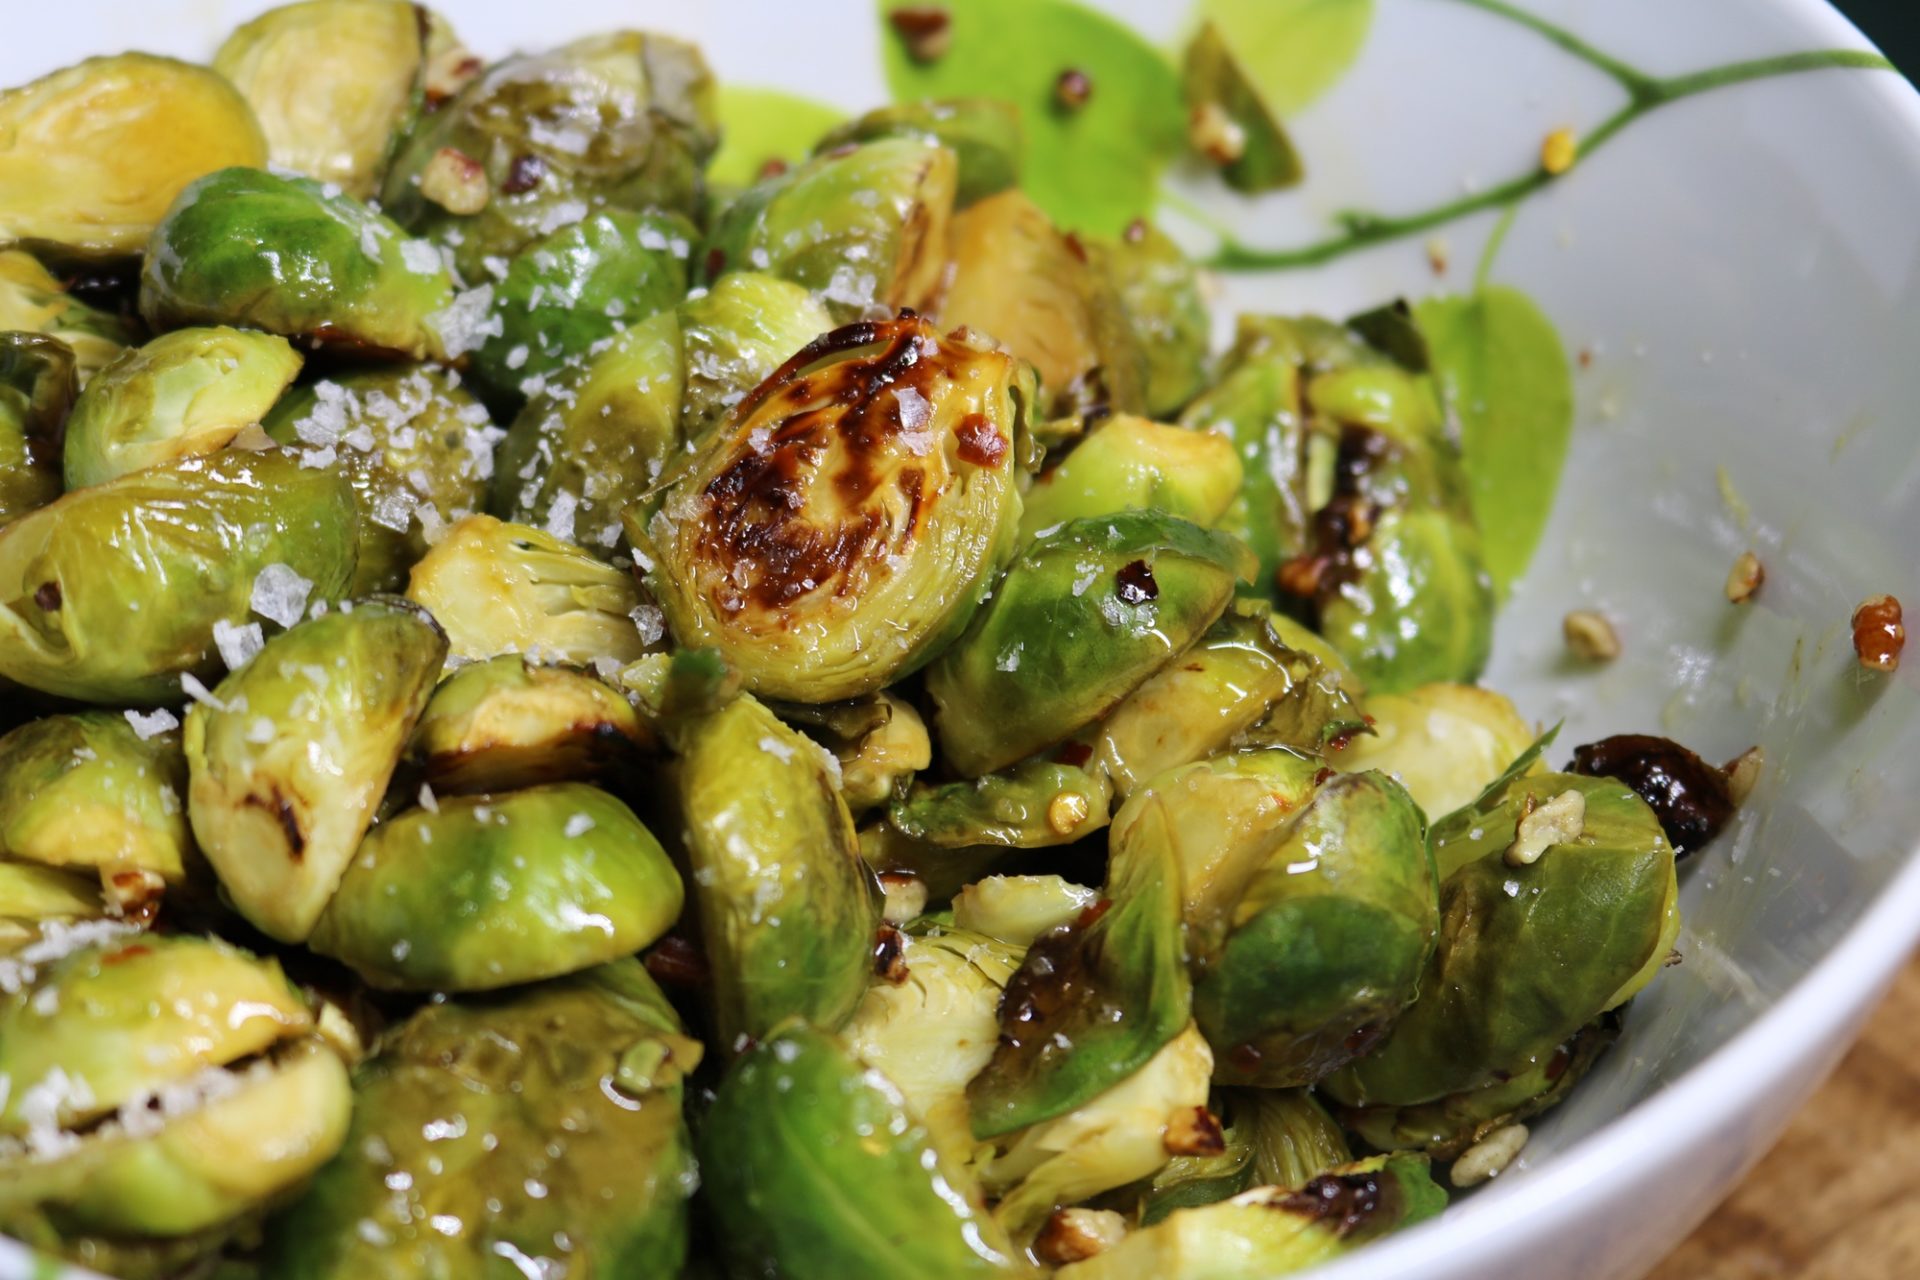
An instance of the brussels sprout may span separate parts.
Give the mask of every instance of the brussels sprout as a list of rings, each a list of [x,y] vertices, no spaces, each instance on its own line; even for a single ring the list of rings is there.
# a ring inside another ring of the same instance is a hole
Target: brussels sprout
[[[491,67],[411,131],[387,173],[381,195],[383,206],[404,226],[451,246],[459,269],[467,280],[481,279],[489,257],[509,257],[537,239],[605,207],[695,213],[700,193],[700,169],[717,144],[714,89],[707,66],[695,46],[662,35],[618,30],[578,40],[546,53],[513,56]],[[461,179],[448,191],[433,179],[433,166],[456,166]]]
[[[827,312],[798,285],[751,272],[724,276],[713,288],[620,334],[529,402],[509,431],[496,473],[492,506],[500,514],[561,529],[571,528],[583,544],[611,548],[619,542],[622,509],[644,498],[684,443],[702,443],[737,403],[797,350],[831,326]]]
[[[952,768],[973,777],[1004,767],[1072,734],[1105,713],[1201,635],[1229,605],[1237,579],[1248,569],[1245,549],[1235,539],[1149,510],[1074,521],[1024,549],[966,633],[928,669],[927,680],[939,742]]]
[[[300,370],[303,360],[283,338],[256,332],[217,327],[176,330],[119,356],[91,380],[76,402],[67,424],[62,458],[66,488],[79,489],[177,459],[215,452],[261,421]]]
[[[577,669],[531,664],[522,655],[508,654],[457,669],[433,691],[407,751],[419,764],[426,780],[437,792],[507,791],[550,782],[597,779],[633,749],[651,744],[653,735],[624,697],[602,681]]]
[[[382,169],[424,79],[427,24],[414,6],[383,0],[302,0],[274,8],[234,30],[215,55],[212,66],[241,90],[259,119],[274,167],[338,185],[360,200],[376,194]]]
[[[1071,843],[1105,827],[1111,812],[1111,787],[1104,774],[1056,761],[1034,760],[976,780],[917,786],[890,806],[889,822],[910,839],[949,848],[996,845],[1018,848],[1036,848]]]
[[[958,163],[952,151],[916,136],[895,136],[831,151],[749,188],[720,209],[710,228],[702,257],[709,279],[726,270],[763,270],[806,287],[843,323],[863,319],[872,308],[926,310],[938,291],[946,263],[947,226],[953,206]]]
[[[1217,1204],[1178,1210],[1153,1226],[1133,1232],[1113,1248],[1056,1272],[1064,1280],[1271,1280],[1341,1256],[1378,1237],[1436,1215],[1446,1206],[1446,1193],[1432,1181],[1425,1157],[1397,1155],[1367,1159],[1324,1174],[1297,1190],[1262,1186]]]
[[[1420,981],[1420,997],[1370,1053],[1325,1082],[1328,1093],[1349,1106],[1407,1106],[1431,1101],[1528,1070],[1530,1060],[1552,1053],[1581,1027],[1639,991],[1664,962],[1678,926],[1673,854],[1656,818],[1640,798],[1614,780],[1551,773],[1506,780],[1470,806],[1439,822],[1432,833],[1435,858],[1442,870],[1439,944]],[[1534,805],[1570,791],[1585,800],[1579,835],[1549,845],[1531,864],[1517,865],[1503,855]]]
[[[1427,815],[1436,820],[1474,801],[1533,740],[1534,734],[1507,698],[1494,691],[1466,685],[1440,683],[1416,687],[1401,695],[1385,694],[1366,700],[1365,707],[1374,734],[1353,737],[1334,759],[1340,767],[1351,771],[1378,770],[1402,783]]]
[[[953,216],[950,239],[953,273],[941,303],[940,316],[947,326],[964,326],[993,336],[1038,370],[1046,409],[1057,416],[1096,407],[1129,414],[1145,411],[1145,362],[1114,284],[1088,260],[1087,250],[1075,238],[1062,234],[1028,197],[1016,190],[991,197]]]
[[[1176,413],[1206,386],[1209,368],[1212,324],[1208,308],[1201,295],[1198,269],[1169,237],[1143,220],[1130,225],[1118,240],[1096,239],[1086,242],[1095,262],[1114,283],[1136,346],[1144,355],[1144,412],[1156,418]]]
[[[983,1276],[1023,1271],[993,1223],[964,1193],[965,1183],[936,1153],[925,1128],[913,1120],[901,1092],[886,1076],[862,1064],[839,1039],[797,1021],[788,1021],[740,1059],[720,1087],[700,1133],[701,1170],[721,1249],[736,1275],[775,1275],[800,1280],[882,1275]]]
[[[955,926],[1023,948],[1056,928],[1070,923],[1098,901],[1100,893],[1055,875],[1002,875],[985,877],[966,886],[952,901]]]
[[[1074,519],[1149,508],[1205,526],[1211,525],[1227,511],[1240,490],[1243,469],[1231,442],[1219,435],[1162,425],[1129,415],[1118,415],[1099,424],[1059,463],[1040,473],[1024,497],[1021,530],[1023,539]]]
[[[95,922],[109,915],[112,908],[101,888],[98,877],[31,863],[0,861],[0,960],[29,956],[80,922]]]
[[[1023,136],[1018,108],[1005,101],[982,98],[896,103],[873,110],[830,131],[816,146],[815,155],[831,155],[850,146],[886,138],[912,138],[947,147],[955,156],[954,206],[959,209],[1018,185]]]
[[[491,293],[491,311],[499,320],[498,332],[489,332],[472,355],[473,373],[501,399],[517,399],[523,387],[536,386],[587,356],[615,334],[681,302],[689,283],[688,259],[699,233],[687,219],[673,214],[606,209],[533,242],[513,259]]]
[[[269,569],[308,582],[312,599],[337,598],[353,574],[357,520],[348,485],[330,474],[305,468],[289,453],[229,451],[157,467],[68,495],[0,530],[0,676],[48,693],[86,701],[122,704],[177,701],[183,676],[210,677],[218,668],[214,625],[245,617],[262,573]]]
[[[649,643],[634,615],[642,606],[631,577],[549,533],[476,514],[458,521],[412,570],[406,595],[426,607],[446,629],[453,658],[476,660],[517,652],[576,665],[592,665],[597,658],[629,663],[646,654]]]
[[[57,339],[21,332],[0,332],[0,527],[59,498],[62,488],[58,462],[62,429],[77,392],[73,351]]]
[[[923,719],[911,703],[886,692],[835,704],[790,704],[779,708],[780,715],[829,748],[840,762],[842,798],[855,814],[884,803],[903,792],[913,774],[930,766],[932,755],[931,739]]]
[[[949,848],[910,839],[883,819],[860,828],[859,847],[863,860],[882,875],[911,877],[924,888],[929,902],[939,903],[953,898],[968,884],[984,876],[1005,870],[1021,860],[1016,850],[996,845]]]
[[[0,92],[0,247],[20,243],[71,257],[98,258],[137,255],[174,198],[194,179],[229,166],[262,166],[268,153],[260,128],[243,97],[220,74],[173,59],[130,53],[88,60],[18,88]]]
[[[1219,27],[1209,20],[1188,44],[1184,66],[1184,86],[1190,112],[1192,140],[1201,153],[1219,167],[1225,182],[1236,191],[1254,194],[1297,185],[1303,177],[1301,162],[1281,122],[1266,104]]]
[[[181,193],[154,232],[141,277],[140,310],[156,330],[194,324],[233,324],[304,339],[313,344],[418,358],[451,356],[463,345],[451,278],[438,252],[429,244],[409,239],[394,222],[350,197],[308,179],[282,177],[256,169],[227,168],[198,180]]]
[[[173,886],[183,881],[192,847],[185,810],[186,766],[177,734],[162,732],[145,736],[121,713],[92,711],[45,717],[0,737],[0,856],[55,868],[96,869],[109,900],[129,907],[152,894],[154,880]],[[0,914],[17,915],[16,911],[0,907]]]
[[[488,998],[470,997],[422,1006],[356,1073],[356,1102],[349,1139],[302,1199],[272,1222],[262,1272],[279,1280],[347,1280],[358,1277],[415,1278],[538,1273],[592,1276],[677,1275],[687,1249],[686,1204],[697,1182],[681,1107],[683,1079],[700,1061],[701,1044],[685,1036],[670,1005],[635,960]]]
[[[19,331],[43,334],[58,340],[71,348],[80,385],[128,346],[138,340],[134,325],[115,314],[94,308],[66,293],[63,286],[34,257],[20,250],[0,251],[0,331]]]
[[[493,426],[484,408],[453,374],[428,365],[395,365],[341,373],[293,390],[278,402],[262,423],[269,437],[299,451],[304,466],[339,471],[351,483],[360,517],[357,568],[352,586],[354,594],[396,590],[405,585],[408,572],[447,525],[484,505],[487,482],[494,471],[493,448],[503,433]]]
[[[833,758],[749,696],[742,696],[681,732],[675,784],[701,933],[713,968],[714,1021],[718,1044],[735,1045],[741,1036],[762,1039],[784,1016],[797,1015],[829,1031],[843,1023],[862,997],[869,974],[878,909],[870,873],[859,855],[851,818],[828,770]]]
[[[1217,1203],[1257,1186],[1295,1191],[1354,1159],[1341,1129],[1306,1089],[1231,1089],[1217,1092],[1214,1103],[1223,1113],[1225,1150],[1217,1154],[1177,1157],[1159,1171],[1138,1197],[1138,1221],[1149,1226],[1179,1209]]]
[[[375,597],[299,624],[270,640],[254,658],[221,682],[212,700],[189,708],[183,737],[190,773],[189,814],[196,838],[236,909],[263,932],[284,942],[305,941],[328,903],[371,820],[446,657],[447,638],[426,612],[403,600]]]
[[[751,395],[653,510],[628,508],[627,531],[655,565],[647,580],[680,644],[716,646],[760,695],[810,702],[834,701],[873,692],[923,663],[963,628],[1012,546],[1019,511],[1011,448],[1026,402],[1012,358],[964,339],[940,337],[924,320],[907,318],[838,329],[803,349]]]

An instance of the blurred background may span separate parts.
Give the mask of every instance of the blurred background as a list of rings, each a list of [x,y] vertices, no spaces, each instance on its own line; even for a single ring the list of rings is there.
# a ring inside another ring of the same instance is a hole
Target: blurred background
[[[1920,7],[1912,0],[1835,0],[1836,5],[1912,79],[1920,75]]]

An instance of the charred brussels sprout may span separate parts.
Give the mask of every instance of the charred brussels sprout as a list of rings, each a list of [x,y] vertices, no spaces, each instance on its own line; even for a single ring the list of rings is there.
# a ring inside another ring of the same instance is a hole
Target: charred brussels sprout
[[[497,796],[445,797],[378,826],[360,845],[310,940],[314,951],[343,960],[375,986],[420,990],[484,991],[569,973],[633,954],[666,932],[683,905],[681,881],[655,838],[618,799],[583,783],[557,783]]]
[[[94,308],[72,296],[36,259],[21,250],[0,251],[0,330],[42,334],[66,344],[73,353],[78,380],[82,385],[98,370],[138,339],[134,325],[116,314]]]
[[[77,391],[73,351],[57,339],[32,333],[0,332],[0,527],[57,499],[62,490],[59,462],[62,431]]]
[[[210,677],[219,669],[214,626],[246,617],[261,573],[275,566],[306,583],[314,600],[338,597],[352,576],[357,519],[348,485],[332,475],[300,466],[292,454],[230,451],[165,465],[70,494],[0,530],[0,676],[63,697],[107,704],[176,702],[183,676]]]
[[[505,791],[552,782],[596,779],[652,738],[629,702],[606,683],[578,669],[533,664],[517,653],[461,667],[434,689],[408,748],[432,788],[449,792]]]
[[[1011,103],[987,98],[901,103],[878,108],[831,131],[815,146],[816,154],[831,154],[848,146],[888,138],[916,138],[948,148],[956,158],[954,205],[960,209],[1017,185],[1023,141],[1019,112]]]
[[[459,343],[452,280],[436,248],[408,238],[392,221],[350,197],[308,179],[281,177],[258,169],[230,168],[209,175],[184,190],[155,230],[142,273],[139,308],[149,324],[161,329],[196,324],[232,324],[305,339],[313,344],[424,358],[446,358]]]
[[[862,997],[871,965],[878,910],[869,872],[859,856],[851,818],[829,772],[830,755],[745,695],[680,730],[675,785],[700,930],[713,972],[712,996],[717,1043],[733,1046],[739,1037],[762,1038],[784,1017],[794,1014],[830,1031],[843,1023]]]
[[[949,241],[954,273],[941,302],[940,318],[948,326],[964,326],[991,335],[1037,369],[1047,411],[1060,415],[1095,407],[1126,413],[1145,411],[1145,364],[1114,283],[1091,262],[1083,244],[1062,232],[1020,191],[1007,191],[979,203],[954,216]]]
[[[271,639],[254,658],[220,683],[211,701],[190,707],[183,736],[190,770],[189,810],[194,834],[237,910],[262,931],[282,941],[305,941],[335,890],[371,819],[447,654],[447,638],[424,611],[402,599],[376,598],[326,613]]]
[[[240,89],[258,116],[274,166],[339,186],[358,199],[375,195],[381,171],[424,83],[429,23],[416,7],[387,0],[305,0],[276,7],[234,30],[215,55],[212,66]]]
[[[453,658],[480,660],[508,653],[538,654],[542,660],[590,666],[599,658],[627,664],[645,654],[648,644],[634,618],[641,602],[631,577],[570,544],[541,530],[475,515],[459,521],[412,570],[407,595],[427,608],[447,631]]]
[[[450,245],[465,279],[484,279],[486,258],[511,256],[530,243],[603,207],[695,213],[700,191],[700,169],[717,144],[713,85],[705,61],[692,45],[658,34],[618,31],[575,41],[547,53],[512,56],[487,70],[411,131],[385,178],[381,203],[403,226]]]
[[[1070,520],[1149,508],[1208,527],[1228,511],[1242,485],[1242,466],[1230,441],[1218,435],[1159,424],[1126,414],[1107,419],[1092,431],[1061,461],[1039,474],[1024,497],[1021,532],[1025,538]]]
[[[700,1133],[702,1176],[719,1229],[719,1244],[737,1273],[824,1280],[857,1275],[987,1276],[1021,1271],[990,1219],[963,1194],[964,1183],[933,1151],[926,1129],[912,1120],[899,1089],[882,1074],[864,1065],[834,1036],[791,1021],[741,1058],[721,1086]]]
[[[807,287],[843,322],[862,319],[872,307],[925,309],[936,293],[945,264],[946,229],[953,205],[957,166],[953,151],[915,137],[895,137],[828,152],[748,189],[722,208],[708,234],[704,255],[710,277],[723,270],[763,270]]]
[[[1211,318],[1200,292],[1198,269],[1166,234],[1144,222],[1135,222],[1116,240],[1092,240],[1087,243],[1096,263],[1114,284],[1133,338],[1144,357],[1143,411],[1156,417],[1175,413],[1205,387],[1210,364]]]
[[[200,176],[231,166],[263,166],[268,154],[259,126],[245,100],[227,80],[213,71],[167,58],[131,53],[86,61],[0,95],[0,246],[21,243],[66,257],[97,258],[136,255],[181,190]]]
[[[956,338],[942,338],[922,320],[905,319],[841,328],[805,348],[758,388],[651,512],[629,508],[627,530],[656,566],[647,578],[679,643],[717,647],[757,694],[811,702],[833,701],[872,692],[914,669],[960,632],[1011,547],[1019,513],[1011,445],[1025,406],[1010,357]]]
[[[685,1036],[671,1007],[636,961],[624,962],[494,997],[470,997],[423,1006],[358,1070],[352,1128],[338,1157],[321,1172],[306,1195],[271,1223],[265,1273],[286,1280],[485,1275],[503,1267],[596,1276],[677,1274],[687,1251],[687,1203],[697,1182],[681,1106],[684,1078],[701,1060],[701,1044]]]
[[[63,455],[66,488],[77,489],[177,459],[215,452],[264,418],[299,371],[303,360],[282,337],[230,328],[193,328],[171,332],[117,358],[88,383],[68,420]]]
[[[480,404],[453,375],[433,367],[400,365],[345,372],[296,388],[277,403],[262,424],[276,442],[296,450],[304,466],[339,472],[350,482],[360,516],[355,595],[403,588],[409,571],[448,524],[483,506],[488,478],[494,473],[493,447],[501,435]]]
[[[1367,699],[1364,705],[1374,733],[1356,737],[1334,758],[1340,767],[1351,771],[1376,770],[1392,775],[1404,785],[1429,818],[1437,820],[1470,803],[1528,748],[1535,735],[1507,698],[1492,690],[1457,684],[1423,685],[1400,695],[1387,694]]]
[[[1103,714],[1199,637],[1224,612],[1247,565],[1245,549],[1234,539],[1159,513],[1144,511],[1074,521],[1035,542],[1020,554],[968,631],[929,668],[927,679],[940,743],[951,766],[970,777],[999,769],[1070,735]]]

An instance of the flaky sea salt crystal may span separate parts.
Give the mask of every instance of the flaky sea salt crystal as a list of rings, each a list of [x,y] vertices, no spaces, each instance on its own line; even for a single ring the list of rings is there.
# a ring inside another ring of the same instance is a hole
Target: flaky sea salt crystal
[[[163,708],[147,713],[131,710],[124,712],[125,717],[139,738],[145,740],[178,727],[180,722],[171,711]]]
[[[213,639],[224,663],[230,671],[238,670],[254,657],[264,645],[263,631],[259,623],[253,621],[239,626],[221,618],[213,624]]]
[[[250,597],[250,607],[256,613],[284,627],[291,627],[300,621],[314,584],[284,563],[274,563],[264,567],[253,581]]]

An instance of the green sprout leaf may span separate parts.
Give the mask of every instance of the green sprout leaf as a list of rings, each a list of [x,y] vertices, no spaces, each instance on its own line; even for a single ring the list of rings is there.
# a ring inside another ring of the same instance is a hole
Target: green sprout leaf
[[[764,164],[775,159],[792,165],[808,155],[817,141],[846,117],[844,111],[802,96],[765,88],[723,85],[718,95],[718,113],[723,141],[708,170],[709,180],[716,185],[743,187],[755,182]]]
[[[1200,0],[1200,16],[1215,23],[1266,106],[1282,118],[1293,116],[1330,88],[1353,62],[1366,38],[1373,12],[1373,0]]]

